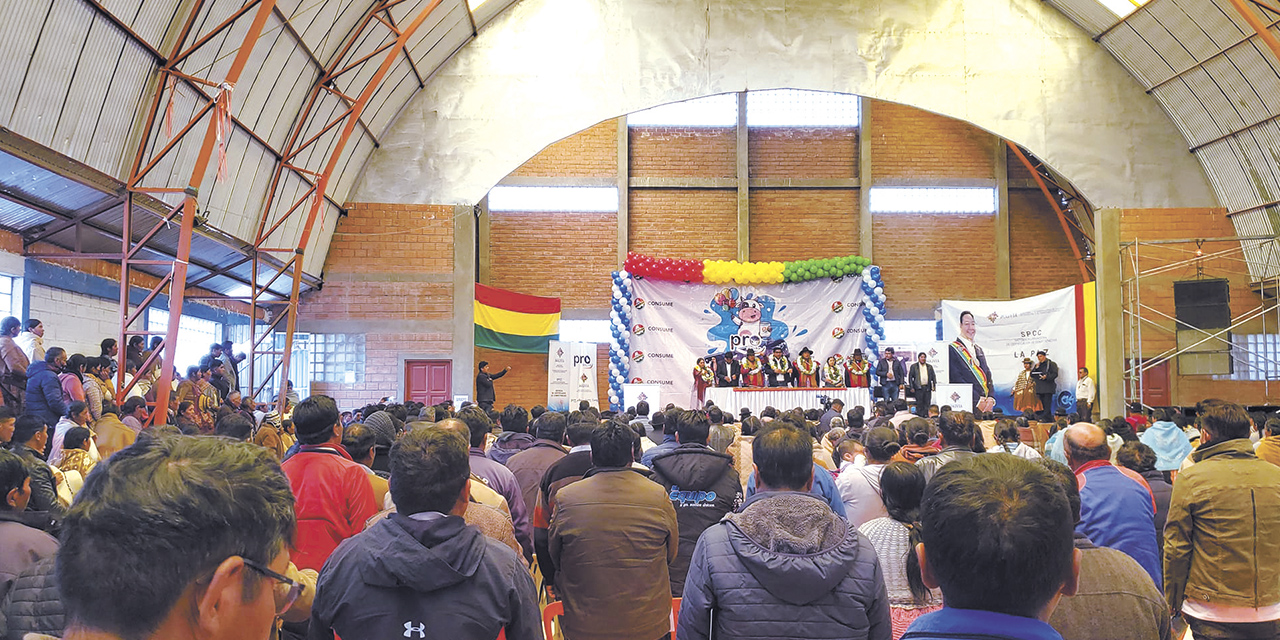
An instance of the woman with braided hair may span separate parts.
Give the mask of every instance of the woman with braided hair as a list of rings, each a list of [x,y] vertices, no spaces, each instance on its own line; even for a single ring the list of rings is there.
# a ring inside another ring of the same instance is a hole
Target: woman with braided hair
[[[921,541],[918,521],[919,509],[926,482],[922,471],[912,463],[892,462],[885,467],[881,474],[880,485],[881,493],[888,516],[871,520],[859,527],[859,531],[871,542],[877,553],[886,585],[890,606],[890,614],[893,640],[898,640],[916,618],[942,608],[942,595],[937,589],[931,590],[924,585],[915,548]]]

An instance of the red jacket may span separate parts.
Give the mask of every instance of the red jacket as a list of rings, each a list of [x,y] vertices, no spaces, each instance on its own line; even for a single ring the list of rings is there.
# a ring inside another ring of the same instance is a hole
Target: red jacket
[[[323,444],[301,446],[300,451],[281,464],[296,500],[297,533],[294,548],[290,549],[292,561],[298,568],[320,570],[329,556],[342,541],[362,531],[365,521],[380,510],[364,468],[353,461],[341,446]]]

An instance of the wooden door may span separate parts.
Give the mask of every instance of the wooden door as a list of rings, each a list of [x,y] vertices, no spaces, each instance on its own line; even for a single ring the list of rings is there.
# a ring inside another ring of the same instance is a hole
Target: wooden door
[[[451,376],[452,364],[450,360],[406,360],[404,373],[405,385],[405,401],[413,401],[431,405],[452,399],[452,385]]]
[[[1175,362],[1171,359],[1165,361],[1160,364],[1145,370],[1142,374],[1142,396],[1144,404],[1151,407],[1172,406],[1172,398],[1170,382],[1171,363]],[[1131,366],[1131,360],[1126,360],[1126,366]],[[1135,395],[1130,388],[1130,397]],[[1130,382],[1126,382],[1127,387]]]

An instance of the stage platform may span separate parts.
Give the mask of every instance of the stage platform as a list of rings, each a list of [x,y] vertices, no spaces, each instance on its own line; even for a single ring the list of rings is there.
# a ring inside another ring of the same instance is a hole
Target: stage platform
[[[742,407],[749,408],[754,416],[758,416],[765,407],[771,406],[781,412],[798,406],[806,410],[823,406],[818,396],[825,396],[832,400],[838,398],[845,403],[845,413],[854,406],[864,406],[867,410],[866,415],[871,416],[870,408],[871,400],[868,388],[747,388],[717,387],[706,389],[705,398],[728,413],[736,416]]]

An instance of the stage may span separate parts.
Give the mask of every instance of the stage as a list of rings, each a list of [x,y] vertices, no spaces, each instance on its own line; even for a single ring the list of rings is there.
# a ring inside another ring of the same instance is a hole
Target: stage
[[[750,388],[715,387],[706,389],[705,398],[712,401],[729,415],[736,416],[743,407],[749,408],[754,416],[758,416],[765,407],[772,406],[780,412],[799,406],[804,409],[821,408],[822,404],[818,397],[824,396],[832,400],[839,398],[845,403],[845,412],[857,405],[867,408],[866,416],[871,417],[870,405],[871,401],[869,389],[865,388]]]

